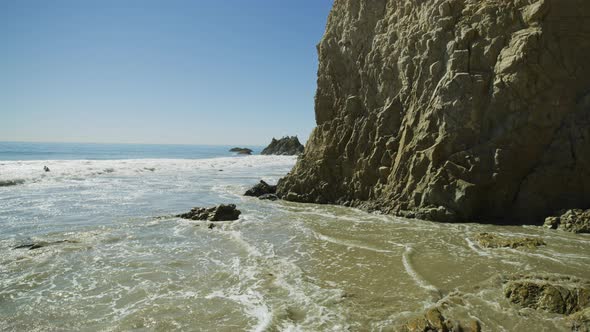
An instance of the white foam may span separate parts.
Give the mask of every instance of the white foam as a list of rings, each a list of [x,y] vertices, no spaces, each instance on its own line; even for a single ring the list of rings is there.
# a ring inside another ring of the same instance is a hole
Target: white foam
[[[6,161],[0,167],[0,185],[15,185],[24,182],[34,182],[69,179],[84,179],[92,177],[109,176],[145,176],[156,173],[174,174],[198,171],[208,171],[231,170],[235,171],[246,170],[250,171],[254,168],[290,169],[295,163],[297,157],[291,156],[258,156],[232,157],[225,157],[206,159],[137,159],[115,160],[44,160],[22,161]],[[44,166],[50,167],[50,173],[43,170]]]
[[[372,247],[343,240],[341,240],[330,237],[317,233],[316,234],[317,238],[318,238],[325,241],[344,246],[351,248],[356,248],[382,253],[394,253],[394,251],[376,248]]]
[[[427,282],[415,271],[410,262],[410,256],[413,252],[413,248],[407,245],[402,256],[402,262],[405,269],[409,276],[415,281],[417,285],[424,289],[440,294],[440,291],[435,287]]]

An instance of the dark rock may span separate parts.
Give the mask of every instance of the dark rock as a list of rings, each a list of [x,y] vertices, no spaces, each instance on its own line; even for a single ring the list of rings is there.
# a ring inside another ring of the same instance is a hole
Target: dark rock
[[[242,148],[236,147],[229,150],[231,152],[235,152],[239,154],[250,155],[252,154],[253,150],[252,150],[248,148]]]
[[[15,247],[12,249],[26,249],[33,250],[53,245],[68,243],[79,243],[78,241],[72,240],[59,240],[61,241],[45,242],[39,242],[24,244]]]
[[[264,194],[259,197],[260,200],[268,200],[275,201],[279,199],[277,195],[275,194]]]
[[[576,233],[590,233],[590,210],[573,209],[562,212],[560,216],[554,216],[546,218],[545,221],[544,226],[548,228],[571,232]]]
[[[475,236],[475,239],[481,247],[488,248],[513,248],[513,249],[521,247],[531,248],[531,249],[546,244],[543,240],[535,238],[521,237],[501,237],[488,233],[480,233]]]
[[[264,181],[262,179],[260,182],[250,189],[246,191],[244,195],[246,196],[250,196],[257,197],[267,194],[272,194],[276,193],[276,185],[270,185]]]
[[[0,187],[17,186],[25,183],[25,180],[21,179],[16,179],[14,180],[0,180]]]
[[[582,280],[566,276],[555,276],[551,277],[535,276],[517,276],[509,279],[506,283],[504,289],[505,295],[512,303],[517,304],[523,307],[541,310],[554,313],[569,315],[582,310],[590,306],[590,282],[586,280]]]
[[[304,152],[304,146],[301,144],[296,136],[288,137],[288,136],[282,138],[278,140],[273,138],[271,142],[261,153],[263,155],[298,155]]]
[[[44,171],[46,172],[50,172],[50,169],[46,166],[44,166]]]
[[[209,208],[201,208],[197,207],[193,208],[190,212],[184,214],[176,215],[176,217],[193,220],[223,221],[229,221],[238,219],[241,211],[237,210],[234,204],[225,205],[223,204],[218,206]]]
[[[318,46],[319,62],[315,108],[316,126],[308,140],[303,154],[293,169],[278,185],[278,197],[312,203],[333,203],[352,202],[360,208],[366,201],[377,202],[383,212],[412,211],[427,219],[458,222],[532,223],[541,225],[547,215],[564,208],[585,207],[590,203],[590,27],[590,1],[575,0],[513,1],[469,0],[434,1],[342,0],[334,2],[324,35]]]

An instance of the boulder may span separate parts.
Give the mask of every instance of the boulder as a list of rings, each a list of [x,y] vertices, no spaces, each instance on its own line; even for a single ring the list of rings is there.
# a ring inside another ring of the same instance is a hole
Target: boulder
[[[233,148],[228,151],[233,152],[234,152],[238,154],[247,155],[251,155],[253,151],[252,149],[246,148],[235,147]]]
[[[264,181],[262,179],[261,181],[250,189],[245,192],[244,195],[245,196],[259,197],[266,194],[275,194],[276,192],[276,185],[270,185]]]
[[[297,136],[293,136],[291,137],[287,136],[278,140],[273,138],[271,142],[261,153],[263,155],[298,155],[304,152],[304,147],[298,140]]]
[[[222,204],[215,207],[205,208],[201,208],[197,207],[193,208],[190,212],[182,214],[176,215],[176,217],[193,220],[221,221],[230,221],[238,219],[242,211],[236,209],[236,206],[233,204],[226,205]]]
[[[559,216],[555,216],[547,217],[545,220],[544,226],[548,228],[571,232],[576,233],[590,233],[590,210],[571,209],[561,213]]]
[[[559,314],[570,315],[586,308],[590,307],[590,281],[566,276],[516,276],[510,278],[505,282],[504,291],[506,297],[509,301],[522,307],[536,309]]]

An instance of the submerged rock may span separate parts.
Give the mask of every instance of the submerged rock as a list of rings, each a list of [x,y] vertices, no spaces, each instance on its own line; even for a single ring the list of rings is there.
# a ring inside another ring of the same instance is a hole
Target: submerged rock
[[[273,138],[271,142],[261,153],[263,155],[298,155],[304,152],[304,146],[301,144],[296,136],[288,137],[288,136],[282,138],[278,140]]]
[[[275,194],[264,194],[259,197],[260,200],[268,200],[275,201],[279,199],[279,197]]]
[[[252,154],[253,150],[246,148],[235,147],[229,150],[231,152],[235,152],[239,154],[250,155]]]
[[[262,179],[261,181],[243,194],[246,196],[259,197],[263,195],[270,194],[275,194],[276,192],[276,185],[270,185],[264,181]]]
[[[412,1],[392,0],[342,0],[334,2],[323,38],[318,46],[319,62],[315,108],[316,126],[296,167],[278,184],[278,195],[284,199],[313,203],[352,203],[360,208],[369,200],[385,212],[413,211],[428,219],[450,221],[495,221],[509,223],[542,223],[545,216],[560,209],[587,204],[590,185],[590,51],[590,1],[526,0],[521,1],[471,0]]]
[[[241,213],[234,204],[226,205],[222,204],[215,207],[205,208],[201,208],[197,207],[193,208],[190,212],[183,214],[176,215],[176,217],[193,220],[221,221],[230,221],[238,219]]]
[[[590,233],[590,210],[571,209],[564,212],[559,216],[554,216],[546,218],[545,221],[544,226],[548,228],[571,232],[576,233]]]
[[[488,248],[517,248],[522,247],[531,248],[535,248],[542,245],[547,245],[543,240],[535,238],[521,237],[500,237],[496,235],[488,233],[480,233],[475,236],[475,239],[481,247]]]
[[[590,282],[588,281],[566,276],[555,276],[551,277],[535,276],[516,276],[508,280],[505,285],[504,290],[505,295],[512,303],[520,305],[522,307],[535,309],[560,314],[569,315],[590,307]]]
[[[59,240],[61,241],[46,242],[42,241],[38,242],[23,244],[15,247],[12,249],[24,249],[33,250],[53,245],[68,243],[79,243],[78,241],[72,240]]]
[[[481,327],[478,321],[474,320],[467,322],[451,321],[453,320],[446,319],[438,308],[431,308],[426,311],[424,315],[413,318],[404,323],[396,329],[396,331],[403,332],[431,332],[439,331],[444,332],[451,331],[474,332],[481,332]]]

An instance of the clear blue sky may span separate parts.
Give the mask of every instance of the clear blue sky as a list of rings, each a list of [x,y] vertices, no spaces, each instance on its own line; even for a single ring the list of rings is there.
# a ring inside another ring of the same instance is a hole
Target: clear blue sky
[[[313,99],[316,85],[317,56],[315,47],[323,33],[332,0],[101,0],[94,1],[66,0],[15,0],[0,2],[0,141],[22,141],[215,144],[266,144],[273,136],[298,135],[305,141],[314,125]]]

